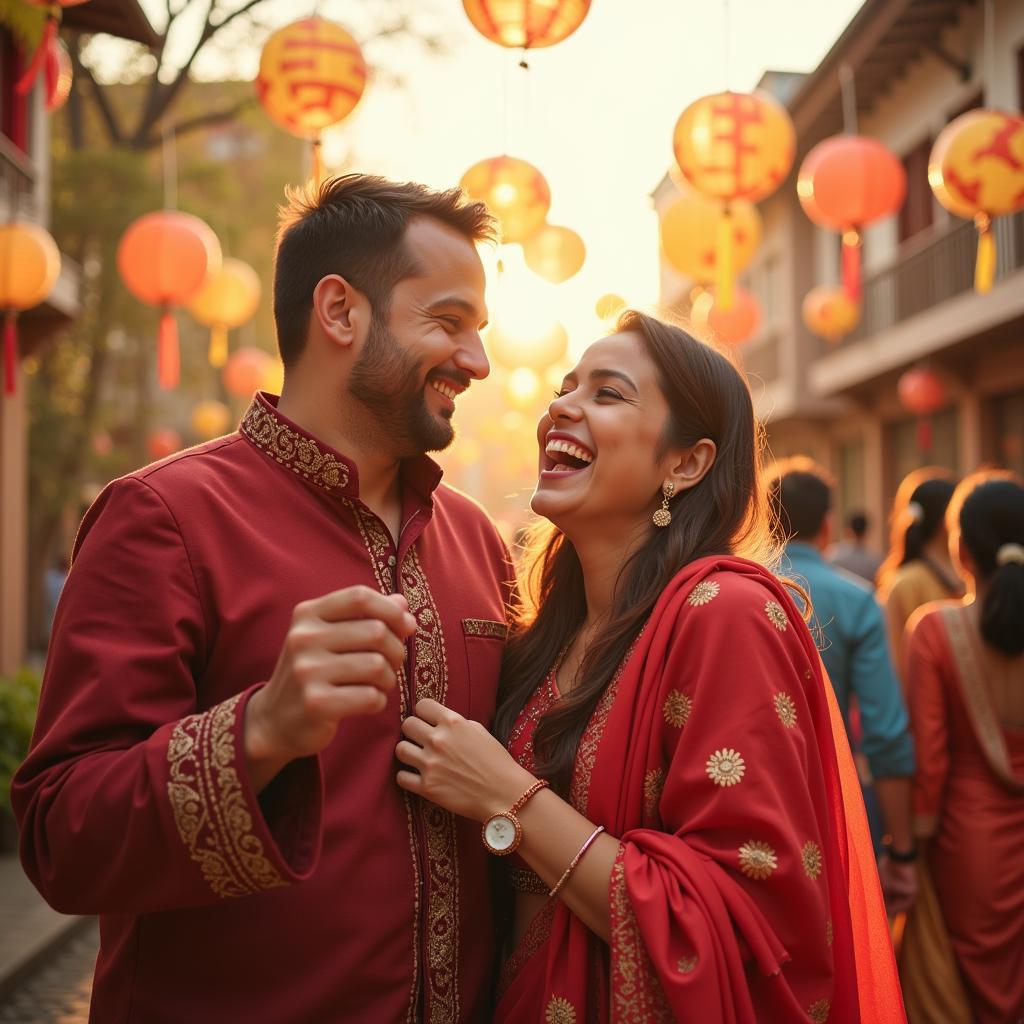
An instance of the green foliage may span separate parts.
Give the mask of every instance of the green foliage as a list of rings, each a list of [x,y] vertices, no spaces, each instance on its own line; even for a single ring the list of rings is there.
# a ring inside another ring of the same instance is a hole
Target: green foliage
[[[0,812],[10,813],[10,788],[13,774],[27,755],[35,721],[41,683],[41,678],[37,673],[24,667],[12,676],[0,676]]]

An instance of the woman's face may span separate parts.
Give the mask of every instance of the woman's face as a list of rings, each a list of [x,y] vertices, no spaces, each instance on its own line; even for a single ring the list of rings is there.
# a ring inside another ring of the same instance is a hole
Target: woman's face
[[[668,470],[678,459],[678,453],[657,454],[669,417],[668,405],[657,379],[656,368],[636,333],[617,333],[592,344],[566,379],[538,425],[539,479],[531,504],[533,510],[556,524],[564,533],[596,520],[605,529],[634,529],[648,519],[660,502],[662,485],[669,477]]]

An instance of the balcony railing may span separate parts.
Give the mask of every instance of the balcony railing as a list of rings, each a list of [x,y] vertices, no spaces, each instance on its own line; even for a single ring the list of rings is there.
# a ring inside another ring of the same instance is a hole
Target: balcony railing
[[[866,338],[882,332],[949,299],[972,289],[977,248],[977,232],[972,222],[962,221],[929,244],[886,269],[867,278],[864,283],[861,321],[857,328],[842,340],[838,347],[849,347]],[[993,222],[998,254],[997,281],[1024,267],[1024,210],[1010,217],[997,218]],[[836,346],[822,342],[822,351],[834,351]]]
[[[4,207],[7,214],[14,208],[24,215],[35,216],[35,198],[33,192],[36,174],[35,169],[29,157],[10,141],[7,137],[0,133],[0,206]]]

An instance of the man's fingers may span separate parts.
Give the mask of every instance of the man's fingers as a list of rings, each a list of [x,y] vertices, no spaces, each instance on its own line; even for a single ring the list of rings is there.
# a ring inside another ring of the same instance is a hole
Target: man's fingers
[[[306,696],[307,705],[328,721],[337,721],[354,715],[379,713],[387,706],[387,694],[372,686],[356,685],[336,687],[327,685],[320,685],[309,690]]]
[[[382,653],[396,671],[403,665],[406,655],[405,643],[380,619],[325,623],[310,628],[305,638],[306,646],[340,654],[363,652]]]
[[[332,654],[328,653],[310,654],[297,658],[292,669],[293,675],[302,685],[351,686],[366,685],[386,693],[396,686],[396,671],[385,657],[378,652],[353,652],[344,654]]]
[[[362,585],[338,590],[300,605],[296,609],[296,616],[315,615],[327,622],[340,622],[356,619],[381,619],[401,640],[415,633],[416,621],[402,601],[394,600],[392,595],[386,595]]]

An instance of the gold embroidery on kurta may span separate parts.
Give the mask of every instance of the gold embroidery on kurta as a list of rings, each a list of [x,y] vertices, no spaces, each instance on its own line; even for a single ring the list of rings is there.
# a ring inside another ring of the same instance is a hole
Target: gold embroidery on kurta
[[[571,1002],[567,999],[553,996],[548,1002],[545,1012],[544,1024],[576,1024],[577,1018],[576,1012]]]
[[[776,693],[773,699],[776,712],[783,725],[788,728],[793,728],[797,721],[797,715],[796,706],[792,698],[787,693]]]
[[[692,973],[696,968],[699,962],[698,956],[680,958],[677,965],[678,973],[685,974]]]
[[[256,397],[241,422],[240,430],[251,442],[282,465],[328,491],[343,489],[349,484],[349,468],[333,454],[319,445],[313,438],[302,435],[280,419]]]
[[[647,771],[644,781],[643,813],[645,821],[652,821],[658,819],[658,808],[666,777],[665,769],[661,766]]]
[[[826,999],[819,999],[808,1007],[807,1012],[810,1020],[817,1024],[826,1024],[830,1011],[830,1000]]]
[[[809,841],[802,847],[801,857],[804,870],[808,877],[812,880],[816,880],[821,874],[823,862],[822,852],[818,844],[813,841]]]
[[[709,778],[717,785],[725,787],[732,786],[738,783],[745,773],[745,762],[738,751],[728,748],[722,748],[711,755],[706,764],[706,772]]]
[[[788,625],[788,619],[782,606],[774,600],[770,600],[765,603],[764,609],[767,616],[774,627],[781,632],[786,630]]]
[[[509,630],[506,623],[492,620],[476,619],[462,619],[464,635],[469,636],[476,636],[506,640]]]
[[[688,720],[692,711],[693,702],[689,696],[674,688],[667,694],[663,707],[663,714],[666,722],[671,726],[678,728],[682,728]]]
[[[169,772],[167,792],[180,837],[214,893],[224,898],[251,894],[283,886],[287,883],[266,857],[261,839],[255,834],[253,818],[246,801],[236,767],[235,726],[240,694],[203,713],[186,717],[175,726],[169,741],[167,753]]]
[[[703,580],[696,585],[691,592],[686,602],[692,606],[697,607],[705,605],[712,601],[720,593],[720,584],[714,581],[708,580]]]
[[[833,930],[833,924],[830,919],[826,924],[826,943],[830,948],[833,944],[834,935]]]
[[[758,840],[750,840],[742,845],[739,849],[739,865],[742,872],[749,877],[756,880],[762,880],[768,878],[776,869],[778,865],[776,853],[768,843]]]

